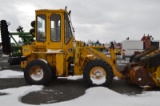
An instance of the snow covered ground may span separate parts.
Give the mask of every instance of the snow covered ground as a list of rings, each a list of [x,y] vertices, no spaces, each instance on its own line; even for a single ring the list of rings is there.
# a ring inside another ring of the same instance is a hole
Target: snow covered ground
[[[107,88],[103,87],[94,87],[86,90],[86,93],[82,96],[72,100],[63,102],[47,104],[40,104],[43,106],[160,106],[160,91],[146,91],[141,94],[134,95],[120,94]],[[11,105],[18,106],[35,106],[31,104],[25,104],[21,102],[21,97],[31,92],[44,90],[43,89],[43,86],[40,86],[35,85],[31,86],[24,86],[17,88],[12,88],[0,90],[0,93],[4,93],[8,95],[1,95],[0,98],[0,104],[3,106],[13,106]],[[0,71],[0,78],[21,78],[23,77],[23,73],[10,70],[3,70],[5,71]],[[71,80],[75,80],[81,78],[81,75],[80,77],[74,76],[76,77],[70,77],[67,79]],[[117,80],[116,78],[115,80]]]
[[[0,71],[0,78],[23,78],[24,76],[23,77],[23,72],[16,71],[10,70],[2,70],[4,71]]]

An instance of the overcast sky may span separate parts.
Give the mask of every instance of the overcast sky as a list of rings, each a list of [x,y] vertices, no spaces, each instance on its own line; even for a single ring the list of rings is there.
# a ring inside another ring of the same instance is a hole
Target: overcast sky
[[[101,42],[108,42],[113,41],[120,42],[128,37],[131,39],[136,40],[140,40],[143,35],[145,34],[149,34],[153,36],[155,40],[160,40],[160,0],[0,0],[0,20],[4,19],[11,23],[9,27],[10,32],[11,31],[16,31],[16,29],[19,25],[23,26],[25,31],[28,32],[31,27],[30,22],[35,19],[35,10],[38,9],[58,9],[67,7],[69,8],[67,9],[72,11],[71,16],[73,25],[75,29],[75,35],[77,40],[81,40],[85,41],[92,40],[98,40]]]

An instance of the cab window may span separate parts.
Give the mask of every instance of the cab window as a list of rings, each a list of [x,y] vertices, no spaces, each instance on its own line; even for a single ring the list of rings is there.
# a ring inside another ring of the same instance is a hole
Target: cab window
[[[71,40],[72,36],[72,33],[69,20],[68,17],[67,13],[66,15],[65,13],[65,44],[69,44],[67,43]]]
[[[51,41],[56,42],[60,41],[61,37],[60,38],[61,33],[60,35],[61,30],[61,26],[60,15],[56,14],[52,14],[50,18],[50,21],[51,25],[50,23],[51,27],[50,25],[51,31],[50,29],[51,33]]]
[[[37,27],[36,34],[37,34],[36,38],[38,42],[42,42],[46,41],[46,16],[44,15],[38,15],[37,18],[36,27],[37,25],[36,29]]]

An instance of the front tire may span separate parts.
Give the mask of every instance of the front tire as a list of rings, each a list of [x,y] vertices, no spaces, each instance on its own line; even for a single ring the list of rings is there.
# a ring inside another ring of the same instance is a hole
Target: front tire
[[[84,69],[84,73],[83,74],[84,78],[87,82],[89,85],[90,86],[104,86],[108,87],[111,82],[112,82],[113,78],[113,74],[112,69],[108,63],[102,60],[93,60],[88,63],[86,65]]]
[[[24,75],[25,79],[28,84],[33,85],[33,84],[36,85],[45,85],[49,83],[53,76],[53,70],[51,70],[51,68],[47,63],[42,60],[34,60],[29,63],[28,64],[25,69],[24,71]]]

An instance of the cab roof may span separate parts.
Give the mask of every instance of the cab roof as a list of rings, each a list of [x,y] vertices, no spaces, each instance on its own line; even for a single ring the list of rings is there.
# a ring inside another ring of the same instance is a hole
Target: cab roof
[[[40,10],[35,10],[36,13],[40,13],[49,12],[53,12],[64,13],[64,12],[68,13],[67,10],[63,9],[38,9]]]

